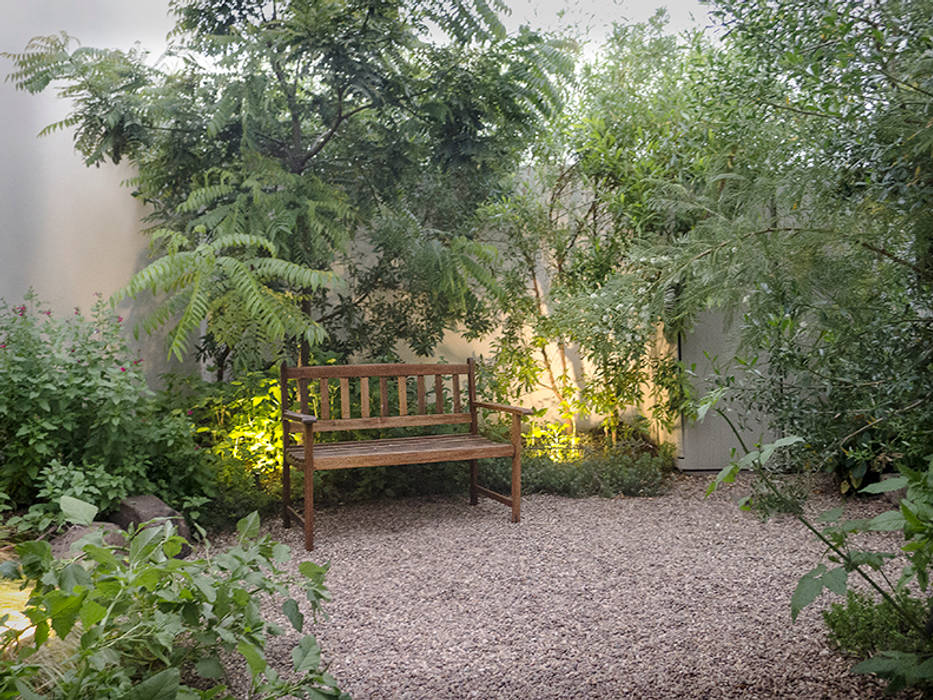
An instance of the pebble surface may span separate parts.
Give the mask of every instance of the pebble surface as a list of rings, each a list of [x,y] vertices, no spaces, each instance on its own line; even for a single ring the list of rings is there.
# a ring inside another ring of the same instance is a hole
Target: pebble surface
[[[748,479],[704,499],[710,476],[677,476],[667,494],[654,498],[574,499],[534,494],[523,499],[521,524],[508,522],[508,508],[486,499],[471,507],[466,499],[422,498],[339,506],[317,511],[316,550],[305,557],[301,529],[268,520],[263,531],[294,548],[293,569],[305,558],[331,565],[326,582],[334,600],[326,606],[327,618],[312,625],[331,673],[354,699],[369,698],[887,698],[879,681],[849,673],[853,661],[840,656],[828,643],[819,611],[835,598],[827,592],[791,623],[789,602],[798,578],[818,562],[823,548],[796,519],[784,515],[765,522],[735,505],[748,490]],[[266,657],[286,674],[297,632],[270,641]],[[816,490],[807,509],[818,513],[841,502],[830,486]],[[889,508],[887,503],[874,501],[846,505],[848,517],[865,517]],[[263,612],[288,629],[278,601],[266,601]]]

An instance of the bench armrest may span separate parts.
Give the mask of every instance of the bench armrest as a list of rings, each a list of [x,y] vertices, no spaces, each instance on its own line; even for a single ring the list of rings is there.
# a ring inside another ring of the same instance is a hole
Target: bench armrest
[[[304,414],[291,411],[283,411],[283,417],[287,419],[300,422],[304,424],[314,423],[318,420],[316,416],[308,414]]]
[[[491,410],[511,413],[521,415],[531,415],[533,410],[525,408],[496,403],[476,401],[472,405],[477,408],[483,408]]]

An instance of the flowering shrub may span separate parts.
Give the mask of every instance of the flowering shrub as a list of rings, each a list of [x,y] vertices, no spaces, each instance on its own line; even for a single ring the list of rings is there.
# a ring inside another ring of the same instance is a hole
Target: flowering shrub
[[[11,306],[0,300],[0,492],[7,494],[9,508],[33,507],[30,515],[18,524],[44,529],[55,522],[60,495],[80,496],[105,512],[131,492],[152,492],[178,508],[190,508],[213,490],[209,474],[193,440],[191,424],[176,416],[157,415],[137,358],[133,359],[120,332],[122,318],[108,311],[102,300],[95,305],[89,320],[78,311],[58,319],[30,291],[21,305]]]

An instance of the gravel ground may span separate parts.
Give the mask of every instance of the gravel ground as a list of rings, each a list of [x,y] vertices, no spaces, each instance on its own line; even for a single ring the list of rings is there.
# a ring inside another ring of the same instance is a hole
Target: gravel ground
[[[818,609],[831,601],[828,593],[791,623],[788,603],[799,576],[816,564],[822,550],[796,520],[783,516],[765,523],[735,507],[748,481],[703,499],[710,476],[680,476],[666,495],[654,498],[570,499],[546,495],[524,497],[521,524],[510,524],[506,507],[483,498],[474,508],[465,499],[411,499],[327,508],[318,511],[317,547],[310,558],[331,564],[327,582],[334,599],[327,607],[329,619],[314,626],[331,673],[353,698],[881,698],[883,686],[873,679],[849,674],[850,660],[840,657],[827,643]],[[301,530],[269,521],[264,530],[303,554]],[[272,641],[266,654],[287,669],[293,636]],[[808,508],[819,512],[839,502],[829,486],[816,490]],[[861,517],[885,510],[886,503],[847,505],[847,515]]]

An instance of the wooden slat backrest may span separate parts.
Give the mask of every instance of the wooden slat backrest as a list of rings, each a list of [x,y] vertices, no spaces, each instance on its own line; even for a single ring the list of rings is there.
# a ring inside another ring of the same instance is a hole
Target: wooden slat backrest
[[[475,384],[472,360],[462,364],[399,364],[331,365],[300,367],[282,366],[281,383],[283,410],[291,410],[289,392],[297,382],[300,409],[302,413],[313,413],[316,408],[318,420],[314,425],[314,432],[363,429],[458,424],[475,424],[475,412],[468,401],[465,412],[461,392],[461,376],[466,375],[467,398],[475,400]],[[378,415],[372,415],[370,380],[378,378]],[[283,421],[288,432],[301,432],[300,423]],[[409,404],[409,377],[414,377],[415,394]],[[390,401],[390,391],[397,390],[397,400]],[[434,393],[433,401],[428,399],[431,389]],[[339,393],[331,389],[339,384]]]

